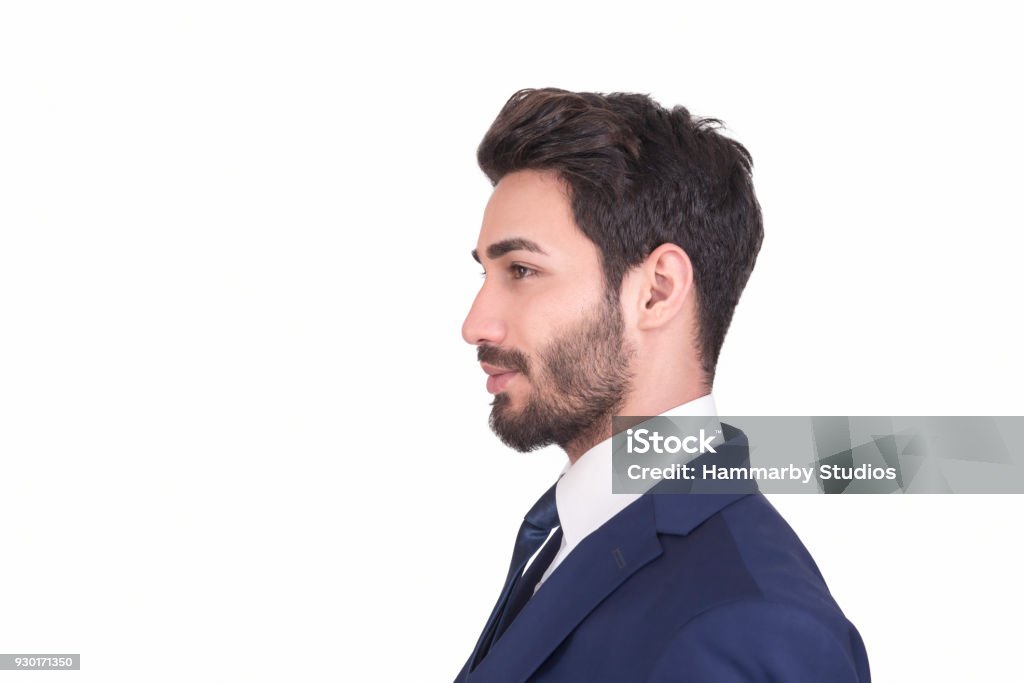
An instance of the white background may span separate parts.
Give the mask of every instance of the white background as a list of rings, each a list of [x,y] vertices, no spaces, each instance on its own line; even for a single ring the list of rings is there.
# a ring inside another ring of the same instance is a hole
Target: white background
[[[475,147],[506,98],[521,87],[640,91],[724,122],[752,152],[767,238],[723,349],[714,393],[721,415],[1023,415],[1020,312],[1021,46],[1009,3],[846,4],[595,3],[393,4],[355,10],[330,2],[41,2],[5,2],[0,10],[0,653],[82,653],[82,671],[30,675],[43,680],[164,680],[450,681],[468,655],[500,587],[521,515],[563,466],[560,451],[521,455],[506,450],[487,429],[484,377],[458,331],[480,281],[470,254],[490,187],[475,165]],[[1020,496],[812,497],[774,498],[816,558],[835,596],[864,636],[876,681],[1019,681]]]

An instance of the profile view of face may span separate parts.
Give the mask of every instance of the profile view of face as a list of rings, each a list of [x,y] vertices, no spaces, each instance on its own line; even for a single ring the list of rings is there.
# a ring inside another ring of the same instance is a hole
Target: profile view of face
[[[626,341],[618,293],[607,292],[598,247],[585,236],[575,223],[566,187],[554,172],[528,170],[508,174],[499,181],[486,207],[474,255],[484,269],[484,281],[462,326],[463,339],[478,348],[478,358],[487,377],[487,390],[494,395],[489,425],[507,446],[523,452],[553,444],[565,447],[617,412],[630,388],[632,347]]]

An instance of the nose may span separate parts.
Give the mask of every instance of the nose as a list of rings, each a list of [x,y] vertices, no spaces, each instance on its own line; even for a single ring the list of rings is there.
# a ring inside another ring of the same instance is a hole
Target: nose
[[[462,338],[471,345],[487,344],[495,346],[501,345],[507,333],[507,328],[499,308],[491,295],[485,282],[478,293],[462,326]]]

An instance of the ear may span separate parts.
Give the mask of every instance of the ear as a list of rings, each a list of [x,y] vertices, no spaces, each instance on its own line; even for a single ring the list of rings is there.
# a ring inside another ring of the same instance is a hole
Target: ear
[[[656,248],[635,271],[639,289],[637,317],[637,327],[642,330],[649,330],[664,326],[676,318],[683,309],[694,290],[692,264],[686,252],[678,245],[666,243]]]

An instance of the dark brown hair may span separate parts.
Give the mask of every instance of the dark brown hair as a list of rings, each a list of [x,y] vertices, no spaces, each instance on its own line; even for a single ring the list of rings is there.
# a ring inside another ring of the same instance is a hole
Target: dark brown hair
[[[698,309],[697,347],[709,389],[713,382],[718,357],[736,305],[752,270],[763,239],[762,218],[751,180],[752,158],[744,146],[720,133],[721,120],[693,117],[682,105],[667,110],[646,95],[627,93],[579,93],[549,88],[520,90],[508,100],[478,147],[478,163],[494,185],[508,173],[524,170],[555,170],[568,186],[575,221],[584,234],[600,249],[607,288],[618,293],[625,272],[642,262],[659,244],[674,243],[687,253],[693,265]]]

